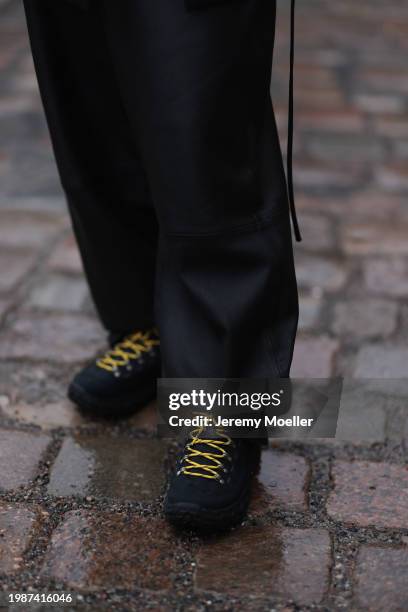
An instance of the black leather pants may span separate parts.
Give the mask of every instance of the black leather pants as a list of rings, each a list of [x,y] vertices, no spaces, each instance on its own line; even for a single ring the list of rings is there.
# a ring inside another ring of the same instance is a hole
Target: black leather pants
[[[24,0],[35,63],[62,184],[65,191],[91,291],[103,323],[113,333],[158,324],[162,341],[163,373],[169,377],[241,377],[288,376],[297,326],[298,307],[285,177],[269,91],[275,26],[275,0],[186,0],[107,0],[91,1],[88,10],[61,0]]]

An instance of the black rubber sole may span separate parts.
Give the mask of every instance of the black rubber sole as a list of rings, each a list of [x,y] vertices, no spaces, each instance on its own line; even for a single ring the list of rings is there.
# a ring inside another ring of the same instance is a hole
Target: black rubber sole
[[[137,393],[127,395],[118,398],[114,400],[95,397],[77,384],[73,382],[69,386],[67,394],[68,398],[78,407],[80,411],[87,415],[112,419],[123,418],[131,415],[139,410],[155,399],[157,394],[156,384],[151,384],[144,387],[139,387]]]
[[[170,504],[165,501],[164,508],[164,513],[167,520],[175,527],[179,529],[196,531],[203,533],[209,533],[225,531],[242,523],[247,514],[251,495],[251,483],[242,493],[240,497],[234,503],[222,508],[213,509],[209,510],[187,502],[182,502]]]

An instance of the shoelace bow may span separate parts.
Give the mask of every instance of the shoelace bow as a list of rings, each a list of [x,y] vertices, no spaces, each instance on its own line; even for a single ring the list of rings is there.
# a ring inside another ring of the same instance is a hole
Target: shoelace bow
[[[147,353],[154,347],[159,345],[160,341],[157,337],[157,330],[153,329],[145,332],[137,332],[129,335],[122,341],[118,343],[102,357],[96,362],[97,366],[110,372],[114,372],[118,367],[122,367],[128,365],[130,361],[139,359],[143,353]]]
[[[225,471],[223,460],[229,455],[225,448],[232,444],[231,438],[221,431],[217,429],[217,438],[207,438],[199,437],[204,433],[204,428],[199,428],[192,431],[190,434],[191,441],[186,445],[186,451],[182,459],[182,467],[179,469],[178,474],[182,473],[189,476],[218,480],[222,483],[223,481],[220,472]]]

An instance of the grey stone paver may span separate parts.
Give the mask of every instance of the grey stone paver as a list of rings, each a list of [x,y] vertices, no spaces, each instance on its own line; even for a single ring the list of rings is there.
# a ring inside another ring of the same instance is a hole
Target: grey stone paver
[[[390,405],[385,386],[369,380],[366,384],[350,379],[343,384],[336,435],[338,439],[358,442],[365,441],[365,443],[384,442],[389,434],[387,430],[388,416]],[[390,385],[390,397],[397,391],[394,385]]]
[[[149,438],[157,422],[154,403],[122,424],[94,423],[80,415],[63,396],[67,382],[80,365],[105,346],[105,335],[90,306],[79,256],[69,223],[38,93],[20,2],[0,0],[0,573],[6,586],[27,587],[20,575],[43,581],[56,580],[90,592],[90,609],[207,609],[216,601],[217,609],[267,610],[315,604],[318,611],[332,609],[402,610],[407,597],[406,513],[408,420],[406,416],[408,256],[408,170],[408,82],[405,57],[408,52],[408,12],[402,0],[335,0],[297,0],[295,179],[297,202],[304,240],[295,250],[301,301],[300,329],[292,376],[350,375],[371,387],[344,395],[338,430],[351,444],[279,442],[279,452],[265,451],[248,525],[210,543],[169,532],[161,520],[159,500],[165,485],[162,468],[167,456],[158,442]],[[278,126],[285,144],[287,119],[287,88],[288,2],[279,2],[272,90]],[[33,499],[51,519],[47,529],[37,536]],[[49,466],[39,463],[48,448]]]
[[[322,300],[320,295],[320,291],[316,291],[317,295],[312,292],[308,295],[300,295],[300,303],[299,326],[299,331],[313,331],[319,324],[319,318],[322,307]]]
[[[0,323],[2,318],[3,318],[7,311],[10,306],[10,302],[6,299],[2,298],[0,298]]]
[[[397,327],[398,305],[391,301],[375,299],[367,299],[355,300],[339,301],[335,307],[333,326],[333,330],[336,334],[360,338],[390,337]]]
[[[299,338],[296,344],[292,368],[292,375],[296,378],[325,378],[330,377],[333,373],[334,358],[339,347],[338,341],[327,336],[317,337]]]
[[[43,434],[1,429],[0,432],[0,489],[9,491],[24,485],[28,485],[36,474],[38,464],[50,442],[50,438]]]
[[[357,558],[355,598],[356,602],[361,608],[370,612],[381,612],[385,610],[392,612],[401,612],[406,609],[406,604],[408,600],[408,583],[407,579],[408,569],[408,546],[404,546],[393,549],[386,546],[364,546],[360,551]]]
[[[262,595],[273,595],[294,600],[299,604],[308,605],[320,602],[328,586],[328,579],[331,560],[329,535],[325,530],[319,529],[310,530],[282,529],[256,527],[246,529],[203,547],[199,553],[195,581],[196,587],[207,591],[226,592],[236,595],[249,594],[255,597]],[[214,563],[214,559],[223,560],[220,564]],[[307,566],[310,571],[304,572]]]
[[[114,499],[140,501],[153,501],[162,493],[164,485],[164,460],[166,449],[165,444],[157,440],[143,439],[139,440],[119,438],[100,437],[94,438],[84,437],[66,438],[52,470],[48,490],[50,494],[60,496],[68,495],[106,497]]]
[[[329,252],[334,250],[334,232],[332,226],[331,220],[325,216],[314,214],[309,214],[306,216],[300,216],[300,221],[302,228],[303,243],[300,244],[300,246],[312,249],[313,251],[324,252]]]
[[[265,451],[262,456],[261,468],[257,477],[255,489],[250,511],[256,514],[279,507],[299,511],[306,511],[308,507],[308,501],[307,497],[310,468],[306,460],[302,457],[286,453],[282,454],[271,451]]]
[[[51,403],[30,404],[26,403],[14,403],[7,400],[2,404],[0,401],[0,412],[4,415],[14,420],[19,423],[37,426],[44,430],[51,430],[60,427],[76,427],[90,423],[81,414],[78,410],[74,410],[72,404],[67,400]]]
[[[26,401],[10,400],[9,395],[0,395],[0,415],[11,419],[17,423],[25,425],[30,425],[38,427],[45,431],[63,427],[68,428],[91,427],[93,423],[92,419],[84,415],[78,410],[73,405],[68,399],[64,399],[47,403],[43,400],[35,403],[29,403]],[[128,419],[129,425],[136,429],[151,433],[156,431],[158,421],[156,403],[152,401],[149,405],[138,411]]]
[[[29,271],[35,263],[35,259],[30,253],[20,254],[3,252],[0,255],[0,292],[7,292],[13,290]]]
[[[74,363],[92,358],[96,352],[105,346],[105,338],[99,322],[88,317],[76,315],[62,314],[58,316],[46,314],[42,315],[34,315],[26,313],[15,320],[3,334],[0,346],[0,359],[25,359],[37,361],[48,360],[58,363]]]
[[[407,379],[408,375],[408,347],[395,344],[391,344],[384,345],[371,344],[360,347],[356,360],[355,373],[355,378],[397,378]]]
[[[32,290],[28,300],[29,307],[59,311],[80,311],[89,295],[89,291],[86,283],[83,278],[73,278],[56,275],[50,275]]]
[[[24,214],[18,213],[0,212],[0,243],[2,248],[31,249],[43,249],[49,240],[56,236],[63,225],[61,217],[48,218],[42,215],[25,213]]]
[[[331,259],[326,257],[297,256],[297,276],[300,287],[315,288],[327,292],[336,291],[344,287],[347,276],[347,271],[345,266],[340,261]]]
[[[403,259],[378,259],[369,259],[364,265],[363,269],[365,284],[368,291],[375,294],[380,294],[403,298],[408,296],[408,267],[407,262]]]

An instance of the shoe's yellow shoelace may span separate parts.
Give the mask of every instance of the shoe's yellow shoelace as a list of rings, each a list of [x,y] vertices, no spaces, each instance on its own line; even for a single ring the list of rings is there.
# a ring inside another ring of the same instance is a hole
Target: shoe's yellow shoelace
[[[219,437],[213,439],[200,437],[203,432],[203,428],[199,428],[192,431],[190,434],[191,441],[186,445],[186,451],[182,460],[183,466],[178,472],[186,475],[223,481],[220,472],[225,471],[223,461],[229,454],[224,448],[231,445],[232,439],[220,430],[216,430]]]
[[[155,346],[160,344],[159,338],[151,336],[157,336],[157,330],[153,329],[145,332],[137,332],[128,336],[122,341],[116,344],[113,349],[106,352],[104,356],[99,359],[95,364],[99,367],[110,372],[114,371],[119,367],[128,365],[130,361],[139,359],[143,354],[148,352]]]

